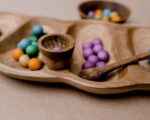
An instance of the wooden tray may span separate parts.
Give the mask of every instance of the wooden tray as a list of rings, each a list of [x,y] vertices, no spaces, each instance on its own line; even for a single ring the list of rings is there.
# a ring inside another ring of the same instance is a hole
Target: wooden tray
[[[147,51],[150,47],[150,27],[145,26],[133,25],[119,25],[107,23],[96,21],[80,21],[68,22],[49,18],[41,17],[32,17],[10,13],[6,13],[2,12],[4,13],[0,13],[0,29],[1,33],[0,38],[0,73],[4,74],[8,76],[24,80],[44,82],[58,82],[65,83],[80,89],[91,93],[100,94],[110,94],[121,93],[130,91],[135,90],[150,90],[150,72],[149,74],[150,67],[145,60],[137,64],[131,65],[116,72],[104,82],[99,82],[83,79],[77,76],[78,72],[81,70],[81,66],[84,61],[82,54],[82,50],[81,46],[84,41],[92,39],[96,37],[100,37],[103,41],[106,49],[110,52],[111,58],[110,63],[116,62],[134,55],[134,54],[138,54]],[[16,46],[18,42],[21,38],[29,36],[31,29],[32,25],[37,24],[35,23],[39,23],[43,25],[46,32],[51,33],[66,33],[72,35],[76,40],[76,44],[71,63],[68,70],[57,71],[49,70],[45,65],[41,70],[37,71],[31,71],[27,69],[20,67],[18,63],[11,58],[11,52]]]

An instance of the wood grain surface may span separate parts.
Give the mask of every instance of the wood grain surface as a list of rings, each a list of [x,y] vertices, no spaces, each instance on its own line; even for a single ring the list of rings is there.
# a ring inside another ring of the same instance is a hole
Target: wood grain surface
[[[146,40],[150,33],[150,26],[129,25],[125,25],[113,24],[103,22],[95,21],[90,21],[86,20],[73,22],[67,22],[59,20],[43,17],[33,17],[23,16],[18,14],[4,13],[0,13],[2,14],[1,18],[5,21],[9,21],[3,23],[1,28],[2,34],[2,38],[0,42],[0,72],[11,77],[32,81],[47,82],[60,82],[65,83],[80,89],[91,93],[102,94],[108,94],[121,93],[130,91],[135,90],[146,90],[144,89],[150,90],[145,85],[149,86],[150,80],[150,76],[149,71],[137,63],[115,72],[112,76],[103,79],[104,82],[100,82],[102,78],[100,78],[96,81],[89,81],[88,79],[84,79],[78,76],[79,73],[82,69],[82,65],[84,61],[82,49],[82,45],[85,41],[89,41],[95,38],[99,37],[103,41],[105,48],[110,54],[110,60],[108,64],[115,63],[130,57],[136,55],[134,50],[132,49],[134,46],[136,41],[134,40],[137,32],[138,32],[138,39],[144,42],[134,49],[141,49],[143,46],[143,44],[149,44],[149,40]],[[11,51],[16,47],[18,42],[22,37],[26,37],[30,35],[31,29],[33,25],[38,23],[44,26],[44,31],[49,34],[52,32],[61,34],[66,33],[74,38],[76,42],[74,50],[69,67],[66,69],[59,71],[55,70],[51,70],[45,65],[41,70],[37,71],[31,71],[25,68],[20,67],[20,66],[11,56]],[[150,67],[147,63],[146,68]],[[9,30],[10,27],[12,30],[10,33]],[[10,26],[10,23],[15,24]],[[149,49],[147,48],[143,53]],[[7,31],[4,30],[8,29]]]

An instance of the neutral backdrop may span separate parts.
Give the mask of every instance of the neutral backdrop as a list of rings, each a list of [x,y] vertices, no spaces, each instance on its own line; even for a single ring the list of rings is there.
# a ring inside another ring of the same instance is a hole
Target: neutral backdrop
[[[69,86],[62,84],[42,84],[29,82],[25,82],[20,80],[13,79],[2,75],[0,75],[0,120],[149,120],[150,116],[150,92],[132,92],[127,94],[111,96],[94,95],[81,91]],[[34,16],[45,16],[54,17],[59,19],[70,20],[75,20],[80,19],[78,13],[77,8],[78,4],[85,0],[0,0],[0,11],[5,11],[21,13]],[[132,11],[132,14],[129,20],[129,23],[135,23],[144,24],[142,23],[150,24],[150,0],[116,0],[130,7]]]

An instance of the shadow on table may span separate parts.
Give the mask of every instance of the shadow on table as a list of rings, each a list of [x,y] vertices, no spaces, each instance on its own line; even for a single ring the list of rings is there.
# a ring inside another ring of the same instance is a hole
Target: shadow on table
[[[21,80],[13,79],[14,81],[12,82],[17,82],[17,84],[25,85],[25,86],[30,88],[31,86],[34,90],[34,88],[37,89],[41,89],[41,88],[43,89],[63,91],[67,91],[80,94],[91,97],[105,99],[117,99],[128,98],[140,96],[141,98],[141,96],[145,96],[150,97],[150,91],[135,91],[119,94],[114,94],[110,95],[112,94],[105,95],[97,94],[93,94],[86,92],[82,91],[71,86],[66,84],[60,83],[43,83],[39,82],[25,81]]]

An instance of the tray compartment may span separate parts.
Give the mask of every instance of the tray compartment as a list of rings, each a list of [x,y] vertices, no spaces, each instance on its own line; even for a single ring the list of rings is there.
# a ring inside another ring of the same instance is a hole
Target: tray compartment
[[[17,45],[19,41],[23,38],[28,38],[30,37],[31,29],[32,31],[32,26],[36,24],[41,24],[43,26],[44,30],[44,32],[49,34],[56,33],[63,33],[67,30],[66,29],[64,26],[62,29],[62,23],[64,22],[61,23],[56,20],[50,20],[47,18],[31,18],[31,19],[27,21],[23,24],[19,25],[16,29],[14,27],[15,31],[11,33],[5,38],[1,41],[0,42],[0,57],[1,57],[0,61],[1,63],[11,67],[14,68],[20,69],[23,70],[29,70],[27,69],[22,67],[13,59],[11,55],[11,51],[15,48],[16,48]],[[69,25],[70,24],[64,23],[65,25]],[[18,21],[16,19],[16,25]],[[8,25],[9,27],[11,26],[9,25]],[[4,46],[6,47],[3,47]]]
[[[75,24],[69,28],[67,34],[69,34],[75,38],[76,39],[76,43],[74,51],[70,68],[70,71],[77,75],[81,70],[82,65],[84,62],[85,61],[82,55],[82,44],[86,41],[90,41],[97,37],[101,39],[103,41],[105,49],[110,53],[110,60],[108,64],[114,63],[128,57],[132,56],[132,53],[128,47],[128,29],[126,28],[119,28],[112,26],[108,26],[111,24],[99,24],[99,22],[95,22],[93,23],[87,21],[85,22],[79,22]],[[120,72],[116,71],[120,74],[116,74],[112,77],[116,76],[120,78],[119,79],[124,76],[123,74],[125,70],[125,69]],[[110,80],[113,78],[109,78]]]
[[[138,54],[146,52],[149,50],[150,50],[150,27],[135,27],[134,29],[134,33],[132,37],[133,41],[132,40],[133,46],[133,48],[134,54]],[[144,61],[139,62],[140,66],[142,66],[145,70],[150,71],[150,66],[147,61],[148,60],[144,60]]]

